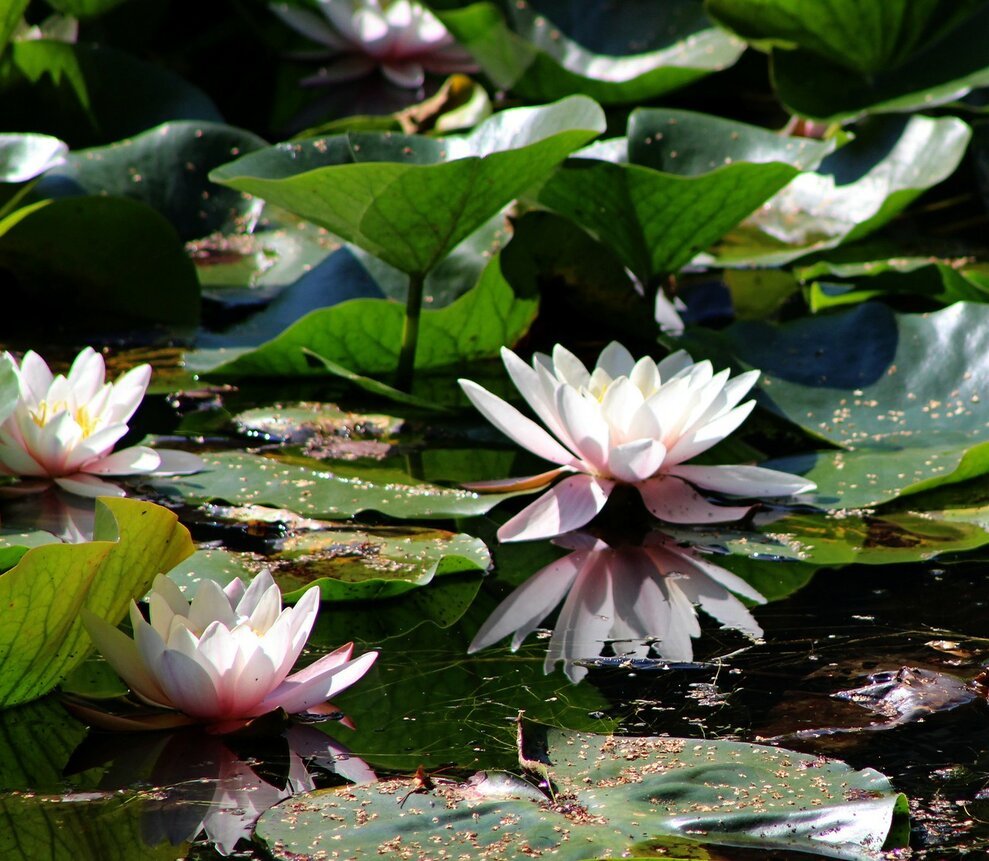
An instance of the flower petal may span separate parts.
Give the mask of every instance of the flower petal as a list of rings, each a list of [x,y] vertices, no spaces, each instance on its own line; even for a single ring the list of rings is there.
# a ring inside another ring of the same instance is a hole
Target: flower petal
[[[461,378],[459,382],[464,392],[478,410],[497,428],[522,447],[547,460],[563,465],[575,465],[575,457],[557,441],[551,437],[549,433],[508,403],[472,381]]]
[[[571,386],[562,386],[557,389],[557,406],[560,417],[573,439],[575,450],[587,467],[596,472],[604,472],[607,467],[608,451],[610,443],[610,429],[602,414],[601,407],[597,400],[581,394]]]
[[[253,712],[259,715],[280,708],[291,714],[296,714],[331,698],[360,679],[375,661],[378,653],[372,651],[344,664],[339,664],[334,654],[325,656],[287,679],[265,698]]]
[[[160,459],[159,465],[154,471],[154,475],[184,475],[196,473],[205,469],[205,463],[201,457],[192,453],[179,450],[163,449],[155,449]]]
[[[704,466],[678,465],[669,469],[669,474],[676,475],[702,488],[728,494],[750,498],[789,496],[813,490],[817,487],[815,483],[797,475],[761,467],[741,465]]]
[[[82,623],[97,649],[132,691],[146,701],[162,707],[171,707],[171,703],[146,666],[134,641],[118,629],[86,608],[82,608],[79,615]]]
[[[575,475],[567,478],[553,487],[503,525],[498,531],[498,539],[503,542],[549,538],[578,529],[586,524],[602,510],[615,484],[610,480],[588,475]]]
[[[425,72],[423,67],[419,62],[411,61],[404,62],[387,62],[382,65],[381,70],[385,78],[397,86],[406,89],[418,89],[425,83]]]
[[[706,500],[688,484],[678,478],[666,475],[660,475],[636,485],[646,506],[653,515],[660,519],[673,523],[716,523],[738,520],[749,512],[750,506],[738,507],[718,506]]]
[[[615,479],[632,484],[645,480],[655,474],[662,466],[666,452],[665,445],[654,439],[642,439],[613,447],[609,454],[608,471]]]
[[[161,458],[155,450],[145,446],[134,446],[113,453],[85,465],[81,470],[87,473],[100,475],[123,476],[138,474],[148,474],[155,471],[161,463]]]
[[[667,462],[672,465],[682,463],[704,452],[725,438],[744,422],[755,406],[756,401],[752,400],[734,409],[715,420],[687,433],[670,446],[667,457]]]

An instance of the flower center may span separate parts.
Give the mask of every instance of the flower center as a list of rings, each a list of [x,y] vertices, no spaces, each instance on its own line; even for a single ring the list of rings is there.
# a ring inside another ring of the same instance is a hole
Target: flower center
[[[44,427],[62,413],[70,410],[67,401],[50,402],[42,400],[35,409],[30,411],[31,419],[40,427]],[[89,437],[99,428],[99,417],[92,417],[84,404],[75,411],[74,418],[81,430],[84,438]]]

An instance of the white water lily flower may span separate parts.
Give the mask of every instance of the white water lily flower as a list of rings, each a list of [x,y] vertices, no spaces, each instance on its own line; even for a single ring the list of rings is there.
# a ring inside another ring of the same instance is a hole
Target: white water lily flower
[[[150,705],[176,710],[196,720],[219,726],[234,726],[280,708],[291,715],[310,710],[357,681],[373,663],[378,653],[372,651],[350,661],[353,645],[349,643],[289,676],[309,636],[319,608],[319,587],[311,587],[294,607],[282,609],[281,592],[265,569],[246,588],[238,578],[223,589],[213,581],[204,580],[190,605],[176,584],[161,574],[156,577],[149,599],[150,624],[132,601],[130,615],[134,635],[132,639],[84,608],[83,621],[94,643],[136,696]]]
[[[538,488],[566,476],[497,531],[501,541],[548,538],[581,528],[600,512],[617,484],[636,486],[647,508],[659,519],[674,523],[708,523],[735,520],[745,515],[751,506],[720,506],[707,501],[695,488],[749,498],[790,496],[816,488],[814,483],[787,473],[748,465],[694,466],[685,464],[732,433],[752,411],[754,400],[738,405],[757,380],[759,371],[749,371],[729,380],[728,369],[715,374],[709,361],[694,362],[685,351],[678,351],[657,363],[647,356],[636,361],[624,346],[614,341],[603,350],[593,371],[559,344],[550,356],[536,353],[530,367],[506,348],[501,355],[512,380],[548,432],[509,404],[468,379],[459,382],[474,406],[494,425],[521,446],[560,466],[542,475],[467,485],[482,490],[517,490]]]
[[[441,22],[426,8],[414,0],[316,0],[317,12],[301,6],[283,2],[271,4],[272,11],[295,30],[326,47],[335,59],[305,83],[333,83],[360,78],[379,68],[387,79],[399,87],[417,89],[423,85],[426,71],[442,74],[476,70],[476,65],[466,51],[459,47]]]
[[[766,599],[744,580],[658,533],[649,534],[642,546],[612,546],[587,534],[575,533],[553,541],[574,551],[537,572],[503,601],[488,618],[468,648],[473,653],[513,634],[511,647],[514,652],[562,600],[563,605],[549,643],[544,669],[549,674],[561,660],[568,678],[577,683],[588,671],[574,662],[598,657],[609,642],[616,656],[645,659],[651,651],[662,660],[693,661],[692,638],[701,636],[695,605],[727,627],[759,639],[763,631],[736,594],[760,604]]]
[[[12,363],[18,380],[18,401],[11,415],[0,426],[0,472],[24,478],[50,479],[67,491],[84,496],[124,496],[123,489],[98,477],[136,475],[190,473],[202,469],[202,459],[187,452],[156,450],[146,446],[136,446],[113,452],[113,446],[128,432],[128,422],[142,401],[151,377],[151,367],[146,364],[133,368],[112,383],[105,382],[105,365],[102,355],[87,347],[78,354],[67,375],[54,375],[38,353],[28,351],[19,364],[7,352],[3,358]]]

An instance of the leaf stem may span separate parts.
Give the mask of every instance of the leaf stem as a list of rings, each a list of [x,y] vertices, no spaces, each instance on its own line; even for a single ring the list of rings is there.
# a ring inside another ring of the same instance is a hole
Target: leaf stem
[[[396,387],[410,393],[414,374],[414,364],[418,338],[420,317],[424,288],[425,274],[410,274],[405,317],[403,327],[402,340],[396,376]]]

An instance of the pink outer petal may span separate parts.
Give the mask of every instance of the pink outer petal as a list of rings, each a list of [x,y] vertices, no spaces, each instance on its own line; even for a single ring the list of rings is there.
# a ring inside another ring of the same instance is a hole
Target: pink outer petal
[[[166,648],[161,655],[154,670],[162,689],[174,705],[177,710],[194,717],[215,720],[236,718],[241,716],[227,713],[222,709],[216,682],[206,668],[190,656],[172,648]]]
[[[462,485],[465,489],[486,492],[507,492],[539,489],[546,486],[560,476],[574,470],[565,466],[536,475],[530,476],[488,481],[466,483]]]
[[[356,682],[366,673],[377,657],[378,652],[368,652],[351,661],[340,665],[335,653],[325,656],[299,672],[290,676],[264,699],[252,712],[252,716],[264,714],[280,707],[290,714],[296,714],[327,700]],[[352,648],[352,644],[348,644],[345,648]]]
[[[511,405],[472,381],[461,378],[459,382],[464,392],[474,405],[493,425],[518,444],[542,458],[561,465],[576,465],[574,456],[546,431]]]
[[[751,498],[788,496],[814,490],[817,484],[800,476],[760,467],[740,465],[705,466],[679,465],[670,469],[668,473],[677,475],[694,484],[703,488],[729,494]]]
[[[76,472],[74,475],[57,477],[52,480],[66,492],[82,497],[95,498],[101,496],[126,497],[126,491],[114,483],[105,481],[94,476]]]
[[[85,465],[82,469],[85,473],[113,476],[123,476],[137,474],[148,474],[155,471],[161,465],[161,459],[157,452],[145,446],[134,446],[111,454]]]
[[[578,529],[586,524],[602,510],[615,484],[612,480],[582,474],[567,478],[546,492],[505,524],[498,531],[498,539],[503,542],[549,538]]]
[[[707,501],[688,484],[677,477],[661,475],[636,485],[646,506],[652,514],[662,520],[673,523],[716,523],[738,520],[750,511],[751,506],[737,507],[719,506]]]
[[[6,472],[13,475],[35,477],[47,477],[50,473],[29,452],[18,444],[14,434],[5,428],[0,434],[0,459]]]
[[[567,594],[586,556],[587,552],[574,552],[545,567],[528,579],[499,604],[484,623],[468,647],[469,654],[492,645],[510,634],[514,634],[512,645],[514,651],[521,643]]]

